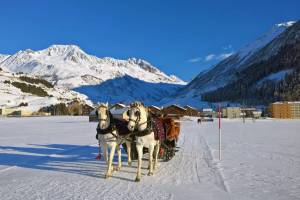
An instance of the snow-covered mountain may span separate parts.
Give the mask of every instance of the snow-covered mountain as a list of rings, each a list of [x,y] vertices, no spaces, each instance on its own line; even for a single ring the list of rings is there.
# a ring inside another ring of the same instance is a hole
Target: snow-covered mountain
[[[82,50],[78,46],[72,45],[53,45],[48,48],[38,51],[33,51],[29,49],[20,51],[15,54],[8,57],[6,56],[0,57],[0,67],[13,72],[23,72],[32,75],[38,76],[51,82],[56,85],[65,86],[69,88],[79,87],[85,85],[95,85],[103,82],[104,81],[127,75],[147,82],[158,83],[185,84],[186,83],[173,75],[169,76],[164,73],[146,61],[140,59],[132,58],[125,60],[120,60],[112,58],[99,58],[95,56],[89,55]]]
[[[1,54],[0,55],[0,63],[5,60],[5,59],[9,57],[9,55]]]
[[[177,84],[161,83],[153,83],[147,82],[128,76],[124,76],[106,81],[99,85],[84,86],[77,88],[73,89],[78,92],[86,95],[94,102],[103,102],[116,103],[121,102],[127,104],[134,101],[140,101],[147,105],[161,105],[161,101],[165,98],[170,96],[183,86]]]
[[[297,68],[297,63],[292,66],[292,59],[287,59],[289,55],[285,55],[288,51],[287,47],[295,47],[300,38],[299,31],[299,22],[293,22],[295,21],[277,24],[255,41],[247,45],[229,57],[223,60],[209,69],[202,72],[191,81],[190,83],[174,96],[170,100],[170,102],[180,103],[179,104],[191,102],[192,105],[200,107],[203,99],[202,97],[204,93],[210,92],[234,83],[238,84],[237,81],[242,82],[252,78],[251,81],[257,82],[270,75],[290,68]],[[294,51],[299,52],[296,47]],[[230,92],[228,87],[227,93]],[[294,59],[299,59],[295,57]]]
[[[264,55],[258,54],[259,51],[282,33],[289,27],[293,25],[296,22],[292,21],[291,22],[281,23],[274,26],[267,32],[253,42],[248,44],[235,53],[229,57],[223,60],[214,66],[209,69],[202,72],[187,85],[186,90],[197,89],[198,92],[205,92],[217,89],[218,88],[224,86],[236,78],[236,71],[247,67],[253,63],[268,59],[271,56],[277,53],[277,52],[284,43],[280,43],[276,48],[270,48]]]
[[[1,70],[0,71],[0,107],[18,107],[21,103],[29,105],[25,106],[32,111],[38,111],[40,108],[61,103],[68,103],[74,101],[80,102],[92,106],[92,102],[88,100],[88,97],[84,95],[61,86],[48,87],[41,83],[34,83],[30,80],[37,80],[37,77],[25,75],[28,80],[21,78],[25,78],[24,74],[17,74]],[[23,92],[21,88],[26,89],[27,87],[27,92]],[[41,93],[41,95],[38,94]]]

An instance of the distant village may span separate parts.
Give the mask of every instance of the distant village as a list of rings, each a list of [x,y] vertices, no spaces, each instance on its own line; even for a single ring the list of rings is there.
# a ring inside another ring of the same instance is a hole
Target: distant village
[[[8,108],[4,107],[0,108],[0,116],[5,117],[19,117],[42,116],[70,115],[77,116],[90,116],[90,121],[95,121],[95,109],[97,106],[92,107],[79,101],[76,101],[66,104],[63,103],[55,105],[44,107],[39,110],[34,112],[30,110],[30,108],[27,103],[23,103],[16,107],[10,107]],[[251,118],[256,119],[260,118],[267,117],[282,119],[300,119],[300,100],[295,102],[279,102],[271,103],[267,108],[263,110],[252,107],[231,107],[229,106],[221,108],[221,117],[233,119],[234,118]],[[191,106],[187,105],[183,107],[176,105],[170,105],[165,107],[149,106],[149,109],[153,114],[178,118],[185,116],[191,116],[198,117],[204,119],[212,119],[218,117],[218,108],[209,108],[197,109]],[[118,112],[122,115],[122,110],[125,112],[128,106],[122,103],[118,103],[110,106],[112,110],[121,110]]]

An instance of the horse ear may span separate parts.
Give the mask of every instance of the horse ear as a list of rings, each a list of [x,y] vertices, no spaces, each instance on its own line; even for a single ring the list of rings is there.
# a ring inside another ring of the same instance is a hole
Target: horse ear
[[[108,102],[107,101],[105,105],[106,105],[107,108],[108,106]]]

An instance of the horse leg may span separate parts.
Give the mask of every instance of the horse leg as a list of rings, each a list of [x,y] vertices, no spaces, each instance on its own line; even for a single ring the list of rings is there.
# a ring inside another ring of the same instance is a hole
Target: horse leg
[[[105,177],[107,178],[112,176],[113,167],[112,164],[113,160],[116,147],[116,143],[112,142],[109,156],[108,167],[107,172]]]
[[[118,163],[117,170],[120,170],[122,166],[121,154],[121,150],[120,146],[117,147],[118,159]]]
[[[103,146],[104,154],[104,158],[107,165],[108,165],[108,147],[106,143],[104,142],[102,146]]]
[[[138,160],[137,175],[135,181],[138,182],[140,181],[141,177],[141,169],[142,163],[143,149],[143,145],[141,144],[137,144],[136,147],[138,154]]]
[[[153,143],[149,145],[149,170],[148,174],[149,176],[153,175],[153,158],[154,144]]]
[[[131,143],[128,141],[126,141],[127,150],[128,162],[128,166],[131,166],[132,161],[131,160]]]
[[[154,171],[156,169],[158,156],[160,148],[160,145],[159,140],[155,146],[155,150],[154,153],[155,155],[153,167]]]
[[[98,154],[95,159],[100,160],[101,158],[101,144],[99,139],[98,142]]]

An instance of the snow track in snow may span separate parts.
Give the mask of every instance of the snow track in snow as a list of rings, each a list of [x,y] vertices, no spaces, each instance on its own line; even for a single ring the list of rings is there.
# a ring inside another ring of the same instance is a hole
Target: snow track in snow
[[[173,182],[178,185],[183,184],[198,184],[209,183],[214,185],[228,193],[228,188],[219,169],[217,165],[214,161],[210,150],[200,132],[195,132],[195,130],[199,129],[199,125],[192,121],[186,121],[182,123],[182,129],[178,146],[180,147],[179,151],[173,159],[167,163],[163,163],[166,165],[161,169],[159,169],[156,175],[158,175],[155,181],[158,183],[168,183]]]

